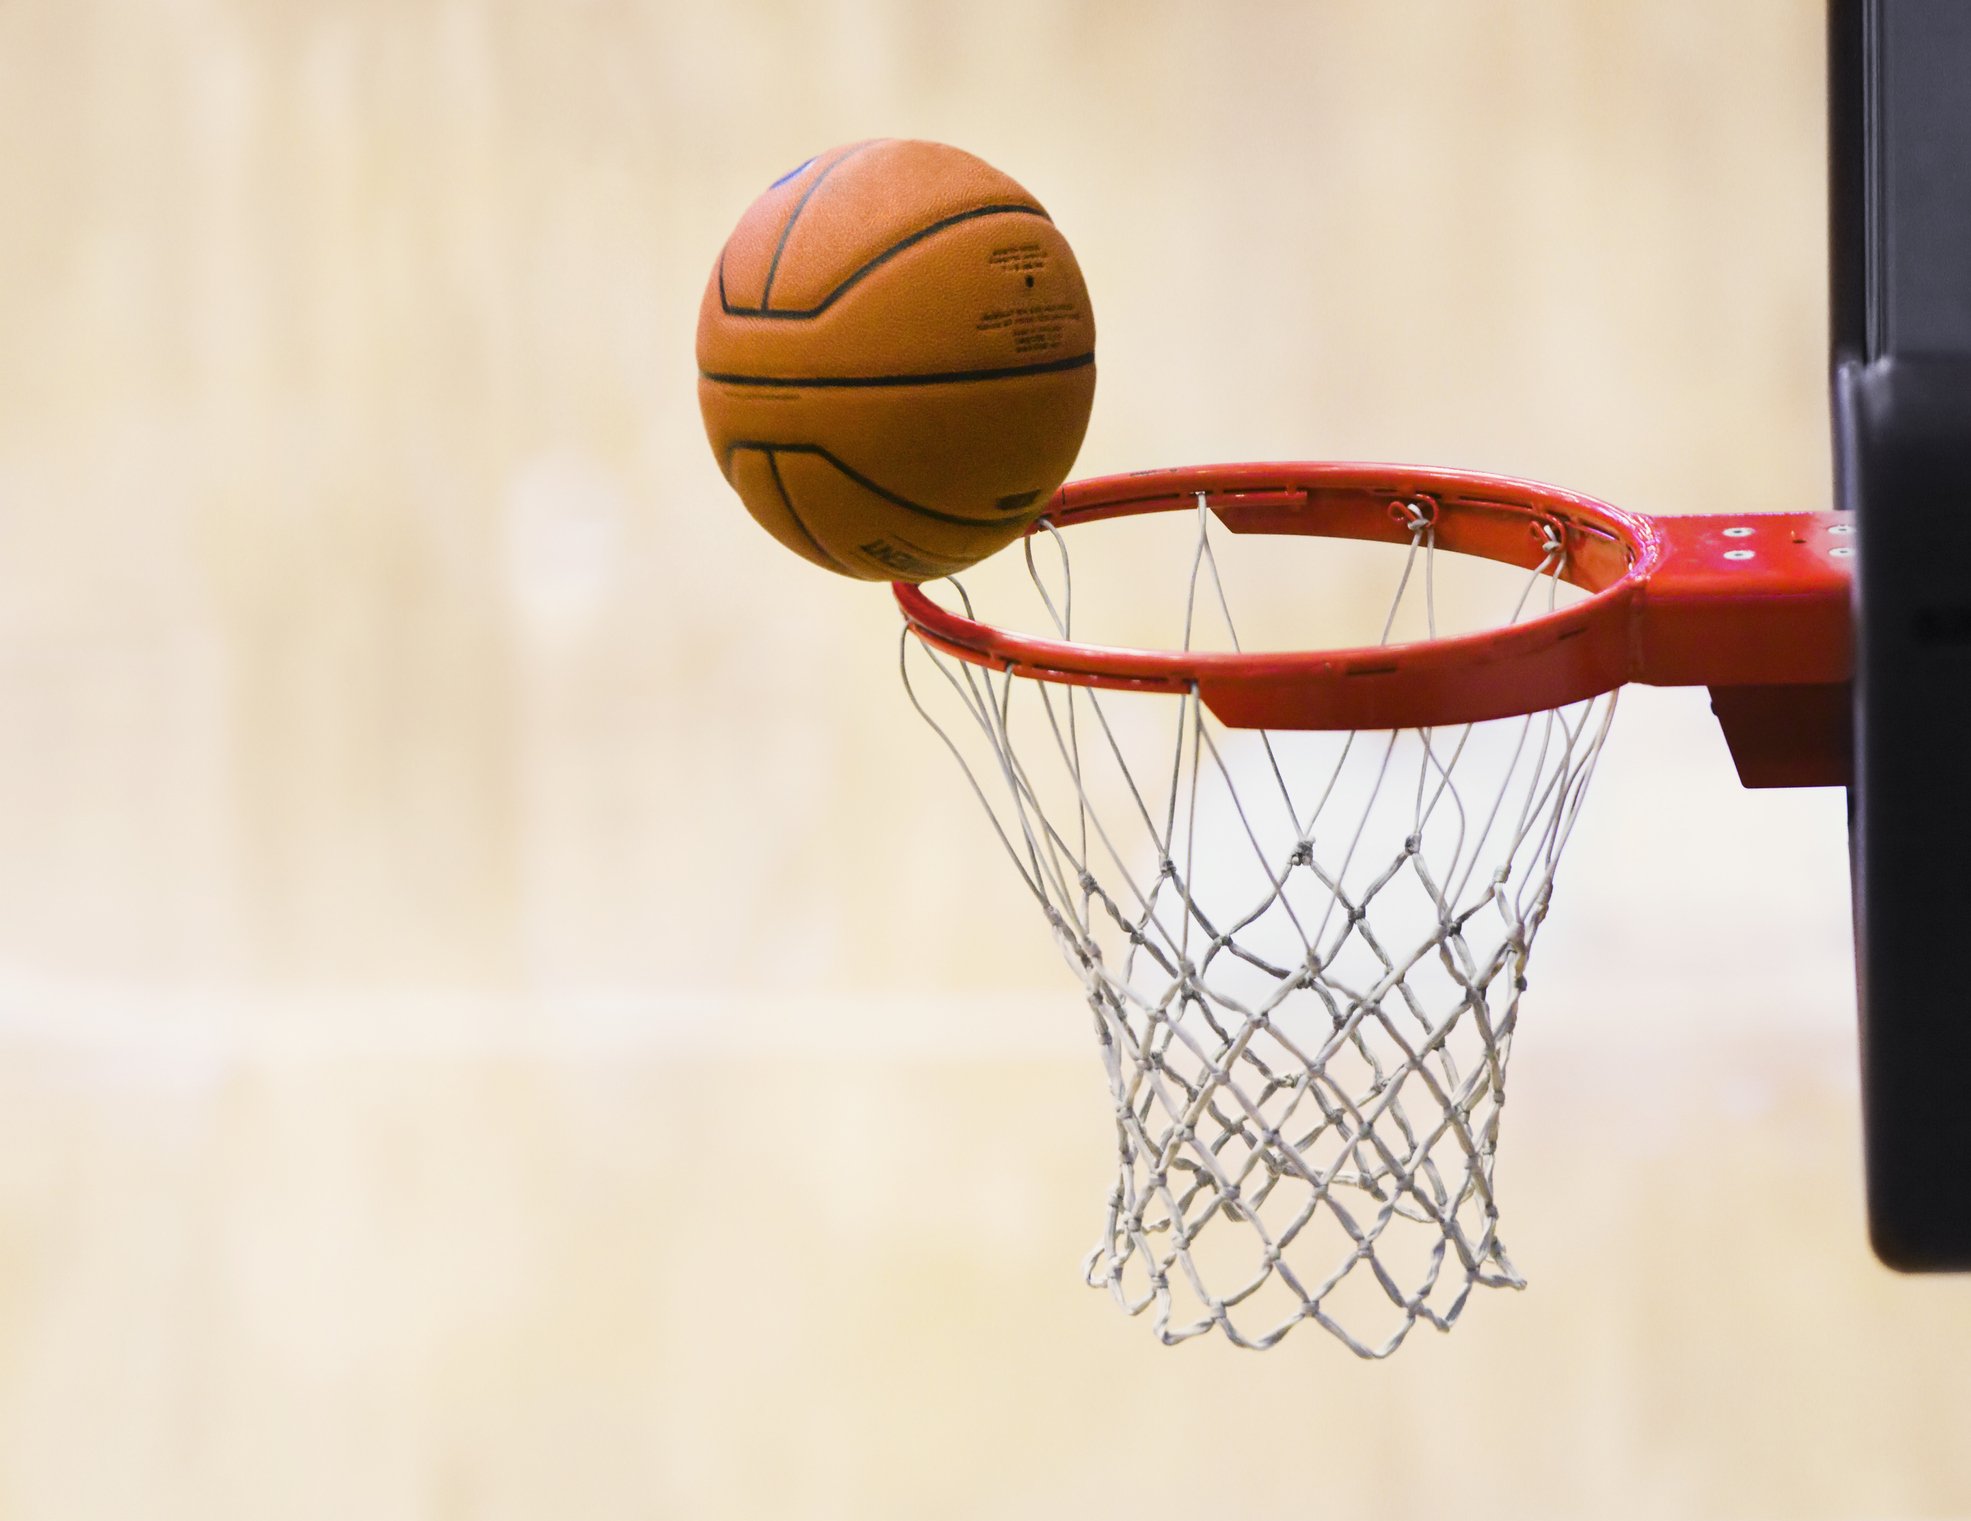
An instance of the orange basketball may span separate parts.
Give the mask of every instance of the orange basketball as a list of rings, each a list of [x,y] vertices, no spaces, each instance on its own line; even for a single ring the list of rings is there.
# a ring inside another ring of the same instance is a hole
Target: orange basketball
[[[924,141],[878,140],[830,149],[775,183],[748,209],[723,250],[703,298],[697,336],[700,401],[708,436],[725,476],[757,520],[785,545],[828,569],[864,579],[921,581],[967,567],[1020,535],[1068,473],[1084,435],[1095,384],[1093,315],[1076,257],[1039,203],[1018,184],[966,152]]]

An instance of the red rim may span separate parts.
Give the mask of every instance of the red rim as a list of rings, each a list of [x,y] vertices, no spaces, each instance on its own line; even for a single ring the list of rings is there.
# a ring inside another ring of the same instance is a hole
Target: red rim
[[[1578,604],[1498,629],[1433,641],[1332,651],[1246,653],[1153,651],[1082,644],[1009,632],[944,609],[913,583],[892,588],[908,624],[928,645],[961,659],[1034,679],[1110,688],[1196,692],[1217,717],[1234,727],[1388,729],[1468,722],[1557,708],[1635,681],[1669,685],[1811,684],[1845,681],[1849,673],[1849,581],[1838,515],[1812,513],[1655,518],[1537,483],[1469,472],[1388,465],[1289,463],[1171,469],[1073,482],[1059,490],[1043,517],[1060,528],[1140,513],[1195,509],[1199,493],[1228,530],[1409,542],[1412,511],[1433,516],[1438,548],[1534,568],[1554,534],[1567,550],[1561,577],[1591,593]]]

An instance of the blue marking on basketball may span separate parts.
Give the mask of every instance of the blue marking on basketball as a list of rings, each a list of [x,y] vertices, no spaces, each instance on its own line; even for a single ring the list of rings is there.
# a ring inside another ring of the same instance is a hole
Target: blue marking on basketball
[[[768,188],[773,190],[797,177],[816,162],[816,157],[811,157],[773,182]]]

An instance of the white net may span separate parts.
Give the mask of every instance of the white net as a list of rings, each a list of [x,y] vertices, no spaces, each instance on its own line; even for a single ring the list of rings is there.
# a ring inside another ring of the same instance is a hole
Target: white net
[[[1613,710],[1613,693],[1557,711],[1438,730],[1335,733],[1228,730],[1192,694],[1117,692],[1030,679],[952,659],[905,631],[902,672],[913,702],[957,757],[1087,993],[1113,1099],[1118,1171],[1086,1277],[1133,1314],[1149,1311],[1166,1344],[1218,1330],[1240,1347],[1268,1348],[1303,1320],[1316,1321],[1365,1358],[1388,1356],[1420,1321],[1448,1331],[1476,1287],[1522,1287],[1501,1239],[1494,1178],[1507,1064],[1532,944]],[[1190,560],[1177,642],[1189,650],[1211,621],[1234,648],[1239,642],[1217,550],[1224,536],[1201,496],[1195,518],[1167,513]],[[1411,530],[1379,628],[1386,643],[1407,608],[1438,631],[1438,557],[1430,514],[1399,503]],[[1076,637],[1066,534],[1028,539],[1025,565],[1041,615],[1063,639]],[[1554,605],[1564,551],[1550,538],[1545,558],[1500,611],[1509,621]],[[1077,529],[1095,552],[1104,528]]]

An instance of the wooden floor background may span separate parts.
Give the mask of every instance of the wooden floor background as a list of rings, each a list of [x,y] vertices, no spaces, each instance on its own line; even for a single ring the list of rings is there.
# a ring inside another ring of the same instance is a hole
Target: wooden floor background
[[[1307,1329],[1264,1358],[1209,1344],[1168,1351],[1078,1280],[1106,1190],[1105,1092],[1071,979],[894,678],[894,614],[882,590],[827,578],[775,548],[724,489],[697,428],[690,329],[723,233],[760,187],[822,146],[867,135],[926,135],[970,146],[1039,193],[1080,252],[1100,321],[1102,379],[1082,470],[1276,456],[1422,459],[1545,478],[1648,511],[1803,508],[1827,502],[1821,22],[1806,0],[1385,0],[1385,4],[679,0],[15,0],[0,7],[0,1519],[1254,1516],[1971,1517],[1971,1284],[1894,1279],[1866,1255],[1860,1216],[1845,836],[1839,796],[1740,794],[1699,693],[1629,693],[1535,965],[1499,1175],[1515,1260],[1533,1282],[1371,1367]]]

